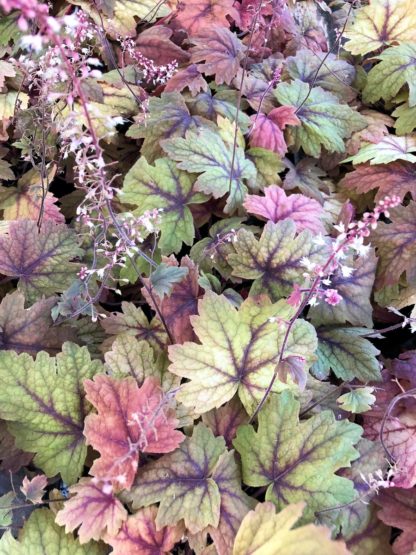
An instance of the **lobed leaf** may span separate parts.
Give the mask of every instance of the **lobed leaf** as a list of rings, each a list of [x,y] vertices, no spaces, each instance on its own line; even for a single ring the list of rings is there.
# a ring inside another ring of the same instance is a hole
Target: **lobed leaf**
[[[169,369],[172,373],[190,380],[182,385],[177,397],[185,406],[194,407],[195,411],[200,414],[219,407],[231,399],[237,392],[247,412],[251,413],[261,399],[271,380],[279,358],[280,348],[284,333],[270,318],[285,318],[290,312],[290,308],[284,301],[272,305],[267,297],[249,298],[237,310],[227,298],[208,291],[198,305],[199,315],[191,317],[191,323],[201,344],[187,342],[182,345],[169,346],[169,357],[172,363]],[[298,320],[289,336],[285,351],[285,356],[300,356],[311,362],[311,356],[316,347],[316,337],[313,329],[306,321]],[[278,379],[274,388],[280,388]]]
[[[156,506],[151,506],[138,511],[129,517],[122,525],[117,534],[106,534],[105,539],[106,543],[112,546],[114,555],[160,555],[170,552],[181,538],[183,534],[183,527],[180,523],[174,526],[167,526],[157,530],[155,521],[157,512]]]
[[[161,250],[162,254],[169,254],[180,251],[183,242],[188,245],[192,245],[195,234],[192,213],[187,205],[205,202],[206,196],[194,190],[195,177],[184,171],[177,169],[176,164],[168,159],[156,159],[154,166],[148,164],[143,155],[132,167],[125,177],[123,187],[119,194],[122,202],[136,206],[134,213],[140,216],[149,210],[161,210],[160,219],[160,238],[158,245]]]
[[[279,552],[289,555],[296,555],[300,553],[304,555],[314,555],[318,552],[323,555],[349,555],[344,543],[340,541],[332,541],[330,537],[330,530],[324,527],[319,527],[312,524],[292,529],[303,513],[304,503],[290,504],[276,515],[273,503],[266,502],[258,504],[255,510],[248,513],[242,523],[237,535],[233,550],[233,555],[273,555]]]
[[[82,381],[86,378],[91,377],[102,369],[100,361],[92,361],[87,349],[71,343],[65,343],[56,358],[52,358],[44,352],[38,353],[35,361],[27,354],[18,355],[12,351],[2,351],[0,357],[0,417],[8,421],[8,428],[16,440],[16,446],[26,451],[36,453],[34,461],[45,473],[49,478],[59,473],[67,483],[73,483],[81,475],[87,451],[83,436],[84,418],[91,410],[84,396]]]
[[[29,220],[18,220],[10,222],[7,235],[0,235],[0,273],[19,279],[19,286],[28,301],[34,301],[43,295],[51,295],[65,290],[70,285],[74,278],[79,265],[72,261],[81,255],[83,251],[78,246],[75,233],[69,228],[63,224],[59,225],[46,220],[39,232],[35,221]]]
[[[332,411],[324,411],[305,421],[299,422],[299,402],[295,400],[291,392],[285,391],[280,394],[271,396],[258,417],[258,427],[257,431],[250,425],[241,426],[233,443],[242,458],[243,480],[248,486],[257,487],[267,486],[266,501],[273,501],[280,510],[289,504],[303,501],[307,503],[304,516],[306,520],[311,520],[316,512],[334,506],[352,501],[355,495],[352,482],[334,474],[342,467],[349,466],[351,461],[358,457],[358,453],[352,446],[360,439],[361,427],[346,420],[336,421]]]
[[[225,209],[226,213],[233,213],[242,203],[247,190],[245,180],[254,179],[256,175],[256,169],[252,162],[245,158],[243,150],[239,147],[236,148],[234,158],[232,145],[225,144],[219,135],[207,128],[196,131],[187,131],[185,138],[168,139],[161,141],[161,146],[171,158],[179,162],[178,167],[187,171],[201,174],[195,184],[195,190],[210,194],[215,198],[219,198],[229,193]]]
[[[110,376],[98,375],[92,380],[85,380],[84,385],[87,398],[97,410],[98,414],[91,414],[86,418],[84,432],[88,444],[92,445],[101,455],[92,465],[90,473],[100,480],[109,481],[118,489],[130,489],[136,474],[140,452],[155,453],[165,453],[174,450],[184,438],[183,434],[175,429],[178,423],[172,410],[167,407],[167,400],[161,391],[159,382],[154,378],[146,378],[140,388],[133,378],[116,379]]]
[[[250,294],[258,294],[266,292],[274,300],[290,294],[295,283],[303,284],[305,271],[304,260],[308,259],[311,263],[319,264],[326,261],[326,247],[314,244],[312,235],[306,230],[297,235],[295,222],[291,218],[275,223],[268,221],[264,227],[259,241],[252,232],[244,229],[239,230],[236,242],[232,244],[234,251],[227,256],[227,261],[232,267],[234,276],[254,280],[250,290]]]
[[[275,184],[264,189],[264,197],[256,195],[247,195],[243,205],[248,212],[253,213],[275,223],[288,218],[294,221],[298,232],[307,229],[313,233],[322,233],[325,231],[321,220],[323,215],[323,211],[321,206],[318,202],[303,195],[295,194],[287,196],[284,190]]]
[[[328,152],[337,152],[341,153],[345,151],[344,139],[349,138],[353,132],[362,129],[366,126],[366,121],[362,116],[348,106],[340,104],[336,96],[320,87],[309,88],[308,84],[297,79],[289,83],[280,83],[276,88],[274,94],[281,105],[292,106],[296,109],[295,113],[301,123],[296,127],[290,127],[288,135],[291,142],[297,152],[301,147],[306,154],[316,157],[320,157],[322,145]]]
[[[314,373],[321,379],[328,376],[330,368],[334,372],[337,377],[345,381],[351,381],[356,378],[365,383],[369,381],[377,381],[381,379],[380,368],[377,358],[379,351],[374,347],[370,341],[360,336],[359,331],[355,331],[354,328],[330,328],[318,328],[317,332],[318,336],[318,350],[317,352],[318,360],[313,367]]]
[[[57,513],[55,522],[61,526],[65,526],[65,532],[68,533],[73,531],[78,528],[78,537],[81,544],[87,543],[93,539],[98,541],[107,533],[114,535],[118,532],[122,524],[127,518],[127,511],[122,504],[114,495],[111,488],[107,485],[93,480],[89,478],[81,478],[78,483],[70,488],[70,492],[76,495],[65,502],[64,507]]]
[[[398,46],[394,46],[383,51],[383,52],[375,58],[380,61],[370,70],[363,93],[364,100],[368,102],[375,103],[380,99],[389,100],[393,99],[405,84],[409,87],[409,106],[412,107],[416,104],[416,89],[415,85],[416,73],[416,45],[411,43],[405,43]]]
[[[78,540],[74,538],[72,534],[66,534],[64,530],[55,524],[54,519],[54,514],[48,509],[44,508],[33,511],[20,531],[17,541],[13,536],[11,532],[7,531],[0,540],[0,555],[61,555],[66,552],[69,555],[105,555],[106,549],[101,545],[92,542],[84,546],[80,544]]]
[[[197,63],[197,67],[199,72],[208,75],[214,75],[216,84],[220,85],[224,83],[230,85],[237,73],[244,55],[246,48],[236,35],[224,27],[216,26],[212,26],[205,29],[201,29],[197,35],[192,36],[191,41],[193,45],[190,50],[192,63]],[[206,62],[202,64],[197,62],[202,61]]]
[[[416,40],[416,33],[415,28],[416,18],[414,13],[412,0],[371,0],[370,4],[357,10],[356,17],[350,23],[346,30],[345,35],[348,40],[345,45],[346,49],[356,55],[363,55],[377,50],[385,46],[403,42]]]

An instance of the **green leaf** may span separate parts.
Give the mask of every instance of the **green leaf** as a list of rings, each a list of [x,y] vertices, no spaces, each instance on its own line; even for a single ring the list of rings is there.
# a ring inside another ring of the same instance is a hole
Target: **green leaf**
[[[372,394],[375,388],[371,387],[363,387],[361,388],[356,388],[349,392],[339,397],[337,400],[343,410],[349,411],[353,413],[361,413],[369,411],[376,400],[376,397]]]
[[[207,290],[204,298],[198,302],[199,316],[191,317],[193,329],[202,344],[190,342],[169,347],[169,357],[173,364],[168,368],[172,373],[191,380],[183,384],[176,398],[186,406],[193,407],[197,413],[204,413],[229,401],[237,392],[248,413],[252,413],[266,390],[271,380],[279,358],[280,349],[285,333],[285,326],[279,327],[273,319],[277,318],[288,319],[294,310],[284,301],[274,304],[265,296],[245,299],[238,311],[226,297]],[[314,358],[316,339],[314,328],[306,322],[299,319],[294,325],[287,341],[284,356],[302,356],[310,364]],[[274,389],[278,390],[287,386],[276,380]]]
[[[18,540],[14,539],[10,531],[7,531],[0,540],[0,555],[104,555],[108,552],[105,547],[94,542],[90,542],[85,545],[81,545],[77,539],[71,534],[66,534],[64,528],[58,526],[54,521],[54,514],[48,508],[34,510],[25,523],[23,528],[19,533]]]
[[[416,127],[416,106],[410,107],[408,102],[406,102],[399,106],[392,112],[392,116],[397,118],[394,126],[398,135],[404,135],[413,131]]]
[[[319,343],[317,354],[318,360],[313,367],[314,372],[321,380],[328,375],[331,368],[337,377],[345,381],[350,381],[356,378],[363,382],[373,381],[377,381],[381,379],[379,363],[377,359],[379,352],[370,341],[359,335],[360,331],[353,328],[321,328],[317,330]]]
[[[233,244],[235,252],[228,255],[227,260],[233,269],[232,276],[255,280],[250,290],[251,294],[267,293],[274,301],[290,294],[295,283],[299,284],[303,283],[305,270],[304,259],[317,264],[323,263],[327,259],[325,246],[316,245],[310,232],[306,230],[296,234],[296,224],[288,219],[275,223],[268,221],[259,240],[255,236],[253,232],[243,229],[238,230],[237,239]]]
[[[409,103],[410,107],[414,106],[416,102],[416,45],[412,43],[404,43],[387,49],[379,55],[374,58],[381,61],[373,67],[368,74],[367,82],[363,92],[363,97],[365,102],[374,103],[380,99],[389,100],[393,99],[404,85],[407,84],[409,91]]]
[[[12,491],[5,494],[0,497],[0,527],[6,527],[11,525],[13,520],[13,510],[9,508],[10,509],[4,509],[1,507],[11,507],[16,498],[16,494]]]
[[[291,504],[277,514],[272,503],[259,503],[255,510],[248,513],[244,519],[238,532],[233,549],[233,555],[275,555],[279,553],[286,555],[340,555],[346,555],[350,553],[343,542],[330,540],[331,533],[329,529],[321,526],[309,525],[292,529],[303,513],[304,503]]]
[[[257,172],[256,179],[250,180],[248,182],[249,187],[254,190],[259,188],[262,189],[268,185],[281,183],[281,178],[277,175],[285,170],[285,166],[282,161],[276,153],[260,147],[255,147],[248,150],[246,153],[247,158],[255,165]]]
[[[146,157],[148,162],[152,162],[163,153],[160,147],[160,140],[175,137],[184,137],[186,131],[190,129],[194,130],[202,126],[208,126],[215,128],[213,123],[200,116],[191,115],[181,94],[175,92],[170,93],[162,93],[160,98],[153,96],[149,98],[149,103],[145,123],[141,121],[131,126],[125,136],[137,139],[145,139],[141,148],[141,154]]]
[[[356,74],[354,66],[347,62],[338,58],[335,54],[315,52],[311,50],[303,49],[296,52],[296,56],[290,56],[286,58],[285,69],[292,79],[298,79],[307,84],[320,87],[332,93],[338,97],[340,101],[344,103],[353,99],[356,94],[351,86]]]
[[[158,245],[163,254],[179,253],[183,242],[187,245],[192,245],[195,234],[192,213],[187,205],[205,202],[208,198],[201,193],[195,192],[194,187],[195,176],[177,168],[175,163],[167,159],[157,159],[154,166],[148,164],[143,155],[131,168],[124,179],[123,189],[118,193],[122,202],[136,206],[134,213],[140,216],[149,210],[162,209],[159,226],[161,234]]]
[[[229,193],[224,211],[231,214],[241,205],[248,190],[244,182],[247,180],[256,178],[256,169],[253,163],[245,158],[243,149],[239,147],[235,148],[234,164],[233,160],[233,150],[232,145],[226,145],[218,134],[209,129],[205,128],[197,131],[187,131],[185,138],[175,138],[161,141],[161,146],[170,157],[179,162],[178,167],[188,171],[202,174],[198,178],[195,184],[195,190],[201,191],[207,194],[212,194],[214,198],[219,198]],[[232,178],[230,183],[231,170],[233,166]]]
[[[83,394],[82,381],[103,370],[100,361],[92,361],[86,347],[80,347],[71,343],[65,343],[60,354],[53,358],[44,352],[39,352],[35,361],[27,354],[18,355],[12,351],[1,351],[0,356],[0,417],[8,422],[8,429],[16,439],[16,446],[26,451],[36,453],[34,460],[47,476],[52,477],[59,473],[67,483],[73,483],[82,473],[87,450],[83,435],[84,417],[91,410]]]
[[[295,114],[301,120],[301,126],[288,126],[289,144],[293,145],[296,151],[303,147],[304,152],[316,158],[321,155],[321,145],[329,152],[345,152],[344,139],[349,138],[353,132],[362,129],[366,126],[366,119],[346,105],[340,104],[339,99],[334,95],[320,87],[310,88],[308,84],[297,79],[289,83],[280,83],[275,90],[275,96],[282,105],[292,106],[300,110]]]
[[[165,329],[159,319],[155,317],[150,322],[141,308],[136,306],[132,303],[123,301],[121,307],[123,312],[117,312],[112,314],[102,321],[102,325],[107,334],[114,336],[118,336],[122,334],[126,334],[134,336],[138,339],[148,341],[156,353],[163,350],[167,342],[167,337]],[[113,336],[109,341],[115,340]]]
[[[291,503],[305,501],[307,505],[304,516],[306,520],[312,520],[315,512],[352,501],[355,494],[352,482],[335,474],[340,468],[349,466],[351,461],[358,457],[358,453],[353,446],[359,439],[362,431],[361,427],[346,420],[336,421],[333,411],[324,411],[305,421],[299,422],[299,402],[295,400],[291,392],[285,391],[278,395],[272,395],[260,413],[257,432],[251,424],[241,426],[233,443],[242,457],[243,479],[244,483],[253,487],[267,486],[266,500],[273,501],[280,510]]]
[[[192,113],[197,114],[213,121],[217,121],[217,116],[222,116],[233,122],[236,120],[237,108],[236,109],[238,94],[236,90],[221,90],[214,95],[209,90],[200,93],[194,98],[187,98],[186,101],[189,106]],[[247,132],[250,125],[250,117],[244,112],[239,109],[238,118],[238,126],[243,133]]]
[[[214,475],[215,470],[221,459],[227,454],[224,439],[220,437],[216,438],[208,428],[202,424],[198,424],[193,431],[192,437],[185,439],[177,450],[143,467],[137,477],[132,490],[128,495],[133,501],[133,507],[138,508],[160,502],[156,523],[158,528],[176,523],[182,518],[191,533],[195,533],[210,525],[215,527],[219,525],[221,496]]]
[[[153,273],[150,275],[150,282],[152,290],[161,300],[165,295],[169,295],[174,285],[182,280],[186,276],[189,271],[187,267],[181,267],[171,266],[161,262]]]
[[[164,353],[156,357],[152,348],[147,341],[139,341],[134,337],[126,333],[117,337],[113,343],[111,351],[106,351],[105,356],[106,368],[109,370],[110,374],[120,378],[130,376],[134,378],[140,387],[147,377],[154,377],[158,379],[162,388],[166,392],[179,385],[178,378],[167,371],[167,358]]]
[[[386,135],[377,143],[370,143],[365,145],[354,155],[342,161],[344,163],[351,162],[355,165],[370,161],[370,165],[381,164],[387,164],[396,160],[403,160],[411,162],[416,162],[416,156],[411,152],[416,152],[416,137],[409,135],[404,136]]]

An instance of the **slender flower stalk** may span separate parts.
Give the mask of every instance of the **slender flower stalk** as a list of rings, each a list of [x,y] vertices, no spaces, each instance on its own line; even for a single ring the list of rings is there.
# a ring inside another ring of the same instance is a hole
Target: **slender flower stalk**
[[[375,208],[373,212],[365,212],[361,221],[350,223],[347,229],[342,225],[336,227],[339,233],[334,243],[332,252],[324,265],[313,269],[315,276],[309,290],[300,299],[299,305],[295,313],[286,325],[286,329],[275,370],[271,380],[262,398],[251,417],[249,422],[253,421],[262,408],[268,397],[279,374],[279,368],[285,356],[285,351],[292,328],[297,319],[300,317],[304,309],[316,299],[317,291],[323,281],[333,274],[335,270],[339,268],[341,259],[344,258],[348,250],[352,249],[358,253],[367,252],[368,248],[363,242],[377,226],[378,221],[381,215],[389,216],[389,209],[394,207],[400,204],[400,198],[396,196],[386,196]],[[331,290],[331,297],[335,294]]]

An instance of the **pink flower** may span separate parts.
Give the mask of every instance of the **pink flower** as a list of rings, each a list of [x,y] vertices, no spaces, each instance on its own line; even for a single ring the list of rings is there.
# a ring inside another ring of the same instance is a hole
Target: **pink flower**
[[[338,293],[336,289],[329,289],[325,291],[325,302],[333,306],[335,306],[339,304],[342,300],[342,296]]]

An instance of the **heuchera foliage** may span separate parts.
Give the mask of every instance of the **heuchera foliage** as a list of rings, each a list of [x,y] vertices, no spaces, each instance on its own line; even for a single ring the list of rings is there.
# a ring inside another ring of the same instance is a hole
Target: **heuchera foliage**
[[[416,308],[416,4],[411,0],[101,0],[0,0],[0,555],[192,555],[415,555],[416,545]]]

